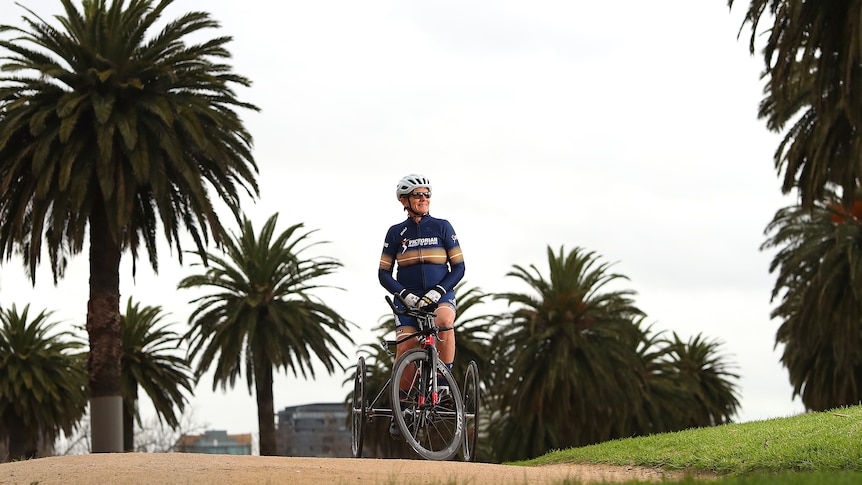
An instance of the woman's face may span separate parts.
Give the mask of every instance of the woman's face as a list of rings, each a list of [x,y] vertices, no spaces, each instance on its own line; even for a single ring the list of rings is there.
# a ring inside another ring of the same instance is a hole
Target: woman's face
[[[425,188],[415,188],[407,197],[402,200],[406,207],[416,214],[428,214],[430,207],[430,201],[431,193],[429,189]]]

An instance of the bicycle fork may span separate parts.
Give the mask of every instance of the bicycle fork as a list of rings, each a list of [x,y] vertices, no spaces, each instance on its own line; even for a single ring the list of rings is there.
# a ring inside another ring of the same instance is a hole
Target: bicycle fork
[[[437,405],[439,402],[438,383],[436,377],[436,367],[439,357],[433,336],[426,336],[422,344],[429,356],[429,365],[423,365],[419,373],[420,378],[419,395],[417,401],[420,409],[428,405],[426,396],[430,396],[430,405]]]

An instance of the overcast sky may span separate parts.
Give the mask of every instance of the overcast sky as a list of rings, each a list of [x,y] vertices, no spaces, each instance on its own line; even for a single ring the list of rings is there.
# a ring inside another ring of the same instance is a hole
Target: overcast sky
[[[619,286],[637,292],[635,300],[655,329],[678,333],[685,341],[698,334],[721,343],[722,352],[740,376],[741,422],[802,413],[774,344],[779,322],[769,318],[774,277],[767,271],[772,254],[762,252],[763,232],[776,210],[796,200],[782,195],[772,156],[780,140],[755,116],[762,93],[761,58],[749,56],[747,30],[737,39],[744,1],[731,13],[724,0],[641,2],[455,0],[437,1],[293,1],[177,0],[166,15],[171,19],[191,10],[209,11],[222,27],[206,36],[231,35],[234,71],[253,80],[252,88],[238,90],[239,97],[262,108],[242,115],[254,139],[254,154],[260,169],[261,198],[242,207],[258,227],[277,211],[281,230],[301,221],[323,245],[314,250],[338,258],[345,266],[327,282],[345,290],[323,289],[318,295],[354,324],[357,345],[376,340],[370,330],[388,310],[375,273],[386,229],[405,217],[393,193],[397,180],[407,173],[422,172],[434,183],[433,215],[450,220],[459,235],[467,266],[465,281],[488,292],[529,291],[518,279],[504,276],[516,265],[537,267],[547,275],[546,247],[591,250],[630,280]],[[85,253],[74,260],[66,278],[55,289],[47,265],[40,270],[34,290],[16,261],[4,264],[0,281],[0,303],[54,310],[57,320],[82,325],[86,317],[88,269]],[[199,268],[176,263],[176,253],[164,248],[157,277],[142,260],[133,282],[128,257],[123,262],[121,306],[129,296],[145,305],[161,305],[178,332],[185,332],[193,292],[176,290],[177,281]],[[209,374],[198,386],[192,404],[195,422],[233,433],[258,432],[255,401],[243,384],[233,390],[212,392]],[[276,374],[275,407],[343,400],[348,391],[345,372],[328,377],[321,366],[316,381]],[[62,10],[58,0],[29,0],[22,2],[46,19]],[[6,5],[3,22],[16,22],[24,10]],[[354,363],[357,349],[345,344],[345,367]]]

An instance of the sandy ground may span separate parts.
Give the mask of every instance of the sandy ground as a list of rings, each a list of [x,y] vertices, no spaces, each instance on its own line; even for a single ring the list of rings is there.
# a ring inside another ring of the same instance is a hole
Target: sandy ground
[[[558,484],[567,478],[584,483],[609,483],[629,480],[658,481],[664,478],[680,478],[682,473],[648,468],[589,465],[559,465],[536,467],[519,467],[493,464],[412,460],[300,458],[189,454],[150,454],[129,453],[125,454],[98,454],[42,458],[19,462],[0,464],[0,485],[44,485],[145,484],[149,485],[172,484],[199,484],[206,485],[229,484],[320,484],[329,485],[352,484],[438,484]]]

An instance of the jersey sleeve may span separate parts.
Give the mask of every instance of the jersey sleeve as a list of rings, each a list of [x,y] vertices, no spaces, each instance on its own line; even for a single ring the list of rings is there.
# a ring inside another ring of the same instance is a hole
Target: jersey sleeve
[[[450,267],[450,271],[439,284],[447,291],[452,291],[455,287],[462,279],[465,273],[465,266],[463,256],[458,238],[451,224],[447,221],[443,221],[443,245],[447,253],[448,262]]]
[[[385,238],[379,264],[378,277],[380,284],[388,291],[393,294],[401,292],[405,288],[393,277],[393,272],[395,264],[395,260],[398,248],[394,243],[392,235],[392,231],[390,228]]]

